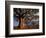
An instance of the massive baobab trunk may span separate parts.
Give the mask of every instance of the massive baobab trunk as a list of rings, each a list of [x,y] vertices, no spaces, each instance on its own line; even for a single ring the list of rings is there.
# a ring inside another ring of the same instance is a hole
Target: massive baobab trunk
[[[28,27],[25,23],[25,19],[23,18],[21,18],[20,29],[27,29]]]

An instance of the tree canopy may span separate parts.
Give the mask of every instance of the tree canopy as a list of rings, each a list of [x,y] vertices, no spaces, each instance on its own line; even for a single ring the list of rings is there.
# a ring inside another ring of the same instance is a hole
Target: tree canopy
[[[14,14],[15,16],[26,17],[31,16],[37,13],[38,11],[39,13],[39,9],[33,9],[21,8],[14,8]]]

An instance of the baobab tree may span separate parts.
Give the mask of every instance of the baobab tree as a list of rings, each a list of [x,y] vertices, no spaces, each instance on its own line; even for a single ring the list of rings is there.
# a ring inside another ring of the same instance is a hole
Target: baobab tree
[[[14,16],[17,16],[19,20],[19,26],[18,27],[22,29],[23,28],[24,29],[25,28],[29,28],[25,26],[27,25],[23,25],[25,20],[28,19],[26,20],[30,19],[30,22],[33,18],[35,13],[36,15],[36,13],[40,11],[37,9],[28,9],[24,8],[26,9],[22,8],[14,8]],[[29,17],[30,17],[30,18],[29,19]]]

